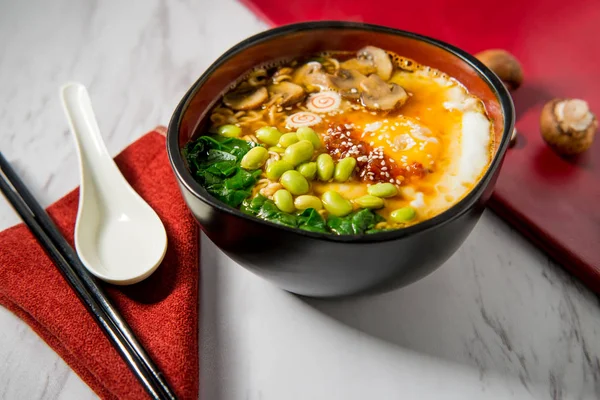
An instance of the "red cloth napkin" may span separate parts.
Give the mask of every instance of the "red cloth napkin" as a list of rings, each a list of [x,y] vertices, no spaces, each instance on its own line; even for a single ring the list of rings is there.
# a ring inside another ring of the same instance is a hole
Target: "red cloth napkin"
[[[146,280],[131,286],[104,285],[105,290],[157,365],[162,371],[178,396],[183,399],[198,399],[199,381],[198,327],[199,258],[197,225],[188,211],[180,194],[166,154],[163,126],[147,134],[125,149],[115,160],[127,180],[158,214],[166,228],[169,244],[164,260],[157,270]],[[145,399],[149,397],[48,257],[25,226],[21,224],[0,233],[0,303],[22,319],[67,362],[80,377],[101,397],[107,399]],[[72,243],[78,202],[77,188],[49,207],[48,211],[65,237]]]

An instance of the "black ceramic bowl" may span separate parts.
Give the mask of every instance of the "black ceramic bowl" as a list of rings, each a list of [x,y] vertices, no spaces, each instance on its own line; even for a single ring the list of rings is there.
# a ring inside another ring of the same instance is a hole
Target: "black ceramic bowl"
[[[239,43],[224,54],[195,82],[177,107],[169,124],[167,142],[170,160],[186,203],[208,237],[239,264],[288,291],[302,295],[318,297],[331,297],[386,290],[411,283],[430,273],[448,259],[463,242],[478,220],[491,193],[508,144],[514,123],[514,110],[510,95],[497,76],[472,56],[452,46],[433,39],[394,29],[358,23],[325,21],[288,25],[261,33]],[[256,64],[329,50],[355,51],[367,45],[374,45],[436,68],[459,80],[473,94],[483,100],[495,127],[495,148],[492,162],[482,179],[466,197],[446,211],[431,219],[404,229],[360,236],[343,236],[315,233],[294,229],[253,218],[216,200],[195,181],[187,168],[181,153],[182,147],[196,134],[203,132],[208,120],[208,111],[233,82]]]

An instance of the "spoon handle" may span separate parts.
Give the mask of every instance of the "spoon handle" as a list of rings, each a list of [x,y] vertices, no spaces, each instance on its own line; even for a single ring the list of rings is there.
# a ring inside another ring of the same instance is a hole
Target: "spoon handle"
[[[84,85],[77,83],[67,83],[60,90],[64,108],[71,130],[75,138],[80,158],[82,174],[91,173],[94,178],[95,184],[102,185],[105,180],[118,181],[122,180],[120,172],[108,152],[101,135],[88,92]]]

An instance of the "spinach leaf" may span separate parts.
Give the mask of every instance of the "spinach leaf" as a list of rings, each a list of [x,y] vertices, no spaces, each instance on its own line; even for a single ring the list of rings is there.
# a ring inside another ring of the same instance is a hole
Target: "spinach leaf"
[[[237,207],[251,194],[251,190],[233,190],[228,188],[223,184],[219,183],[206,187],[207,191],[221,201],[232,206]]]
[[[211,163],[215,163],[223,161],[231,161],[235,162],[238,158],[236,156],[225,151],[216,149],[210,149],[207,153],[207,162]]]
[[[364,209],[342,217],[330,216],[327,221],[328,228],[335,233],[341,235],[361,235],[374,228],[377,223],[384,221],[383,217],[371,210]]]
[[[213,144],[218,144],[217,149],[221,150],[230,154],[236,157],[239,163],[244,155],[252,148],[258,146],[257,143],[245,141],[241,139],[235,138],[228,138],[220,135],[216,135],[212,137],[208,137],[214,139]]]
[[[205,186],[211,186],[215,184],[219,184],[222,180],[219,176],[213,174],[207,171],[205,171],[202,175],[201,177],[203,180]]]
[[[357,212],[352,215],[352,227],[355,235],[362,234],[369,230],[374,228],[377,223],[384,221],[384,218],[378,214],[368,209],[364,209]]]
[[[270,220],[277,218],[278,214],[282,213],[277,207],[274,202],[270,200],[266,200],[261,207],[261,208],[257,216],[263,219]]]
[[[237,165],[235,161],[221,161],[208,166],[202,170],[205,173],[209,173],[223,178],[229,176],[233,174],[238,170]]]
[[[370,229],[365,232],[365,234],[372,234],[377,233],[391,231],[395,229]]]
[[[288,226],[293,228],[297,227],[297,221],[296,216],[288,213],[282,212],[275,217],[276,218],[271,219],[272,222]]]
[[[247,188],[253,186],[258,179],[262,171],[257,170],[250,172],[240,168],[237,168],[235,174],[228,179],[224,181],[225,186],[230,189],[242,189]]]
[[[327,220],[327,227],[333,232],[339,235],[351,235],[355,232],[353,232],[351,220],[347,217],[328,216],[330,217]]]
[[[262,219],[270,221],[275,223],[292,227],[296,227],[297,225],[296,216],[291,214],[280,211],[272,200],[266,200],[263,204],[257,216]]]
[[[305,230],[309,231],[327,233],[327,226],[325,221],[319,213],[313,208],[310,208],[303,211],[297,218],[299,228]]]
[[[231,206],[237,208],[251,193],[252,188],[260,175],[260,171],[248,172],[240,167],[241,158],[250,150],[258,144],[235,138],[229,138],[218,135],[212,136],[201,136],[196,140],[187,144],[183,150],[183,154],[193,175],[200,184],[213,196]]]
[[[297,227],[297,217],[293,214],[283,212],[277,208],[274,202],[259,194],[251,200],[247,199],[244,201],[241,207],[241,211],[246,213],[271,222],[292,227]]]
[[[241,211],[251,215],[255,216],[259,213],[262,206],[268,198],[259,194],[251,199],[246,199],[243,203],[241,207]]]
[[[328,232],[325,221],[317,211],[311,208],[305,210],[299,214],[293,214],[284,212],[278,209],[274,202],[259,194],[252,199],[246,199],[240,208],[242,212],[246,213],[271,222],[292,227],[296,227],[304,230],[324,233]]]

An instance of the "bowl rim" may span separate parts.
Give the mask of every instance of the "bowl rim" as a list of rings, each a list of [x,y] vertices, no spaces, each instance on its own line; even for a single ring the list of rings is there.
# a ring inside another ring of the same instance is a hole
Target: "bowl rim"
[[[500,166],[509,144],[515,121],[515,113],[512,99],[507,89],[497,75],[472,55],[452,45],[430,37],[389,27],[365,23],[328,20],[330,21],[314,21],[291,24],[269,29],[249,37],[233,46],[214,61],[189,89],[178,104],[170,120],[167,131],[167,153],[173,170],[181,185],[201,201],[221,211],[246,220],[273,228],[280,229],[298,235],[331,242],[369,243],[391,241],[422,233],[455,220],[467,212],[476,204]],[[438,47],[457,57],[472,67],[493,92],[501,107],[504,118],[504,128],[498,149],[484,174],[473,188],[459,201],[441,213],[429,219],[407,227],[377,233],[358,235],[340,235],[307,231],[278,224],[248,215],[235,208],[229,206],[210,195],[199,183],[195,181],[185,165],[179,146],[179,136],[180,120],[190,101],[197,93],[208,79],[226,60],[252,46],[282,36],[314,29],[348,29],[372,31],[406,37],[424,42]]]

